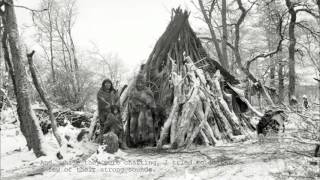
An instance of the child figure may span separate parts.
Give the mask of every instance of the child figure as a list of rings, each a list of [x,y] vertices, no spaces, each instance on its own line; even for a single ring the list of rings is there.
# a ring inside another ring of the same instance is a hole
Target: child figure
[[[120,148],[125,149],[127,149],[127,147],[125,143],[124,138],[123,124],[122,122],[120,110],[118,106],[113,105],[112,107],[111,105],[111,113],[108,114],[107,119],[103,125],[102,134],[106,134],[110,132],[112,132],[118,137]]]

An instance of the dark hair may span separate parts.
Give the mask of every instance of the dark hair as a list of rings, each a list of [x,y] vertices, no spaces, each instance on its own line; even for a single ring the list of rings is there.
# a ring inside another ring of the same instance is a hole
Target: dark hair
[[[113,86],[113,84],[111,80],[109,79],[105,79],[102,83],[102,88],[105,92],[106,91],[105,86],[105,85],[107,82],[111,84],[111,86],[109,90],[112,91],[116,91]]]

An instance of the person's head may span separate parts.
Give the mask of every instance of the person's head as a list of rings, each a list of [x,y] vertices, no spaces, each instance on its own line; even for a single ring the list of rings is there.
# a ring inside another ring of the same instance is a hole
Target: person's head
[[[111,80],[109,79],[105,79],[102,83],[102,87],[104,90],[105,91],[110,91],[114,90],[114,88]]]
[[[136,84],[136,88],[139,90],[143,90],[145,86],[145,82],[146,82],[145,78],[143,74],[138,74],[137,77]]]
[[[307,96],[305,95],[303,95],[303,99],[307,99]]]

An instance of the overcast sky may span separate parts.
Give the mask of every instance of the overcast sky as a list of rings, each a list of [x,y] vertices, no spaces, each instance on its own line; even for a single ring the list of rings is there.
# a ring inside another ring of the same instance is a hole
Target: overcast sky
[[[155,43],[164,31],[170,20],[170,12],[172,8],[180,6],[186,8],[190,8],[190,1],[192,0],[78,0],[78,13],[76,22],[73,33],[76,45],[81,47],[83,49],[92,47],[92,41],[105,53],[113,52],[118,54],[123,60],[128,67],[137,66],[141,61],[146,59],[151,52]],[[18,25],[31,25],[31,14],[26,10],[17,8]],[[37,9],[40,0],[17,0],[16,4],[27,6],[31,8]],[[32,45],[36,46],[36,42]]]
[[[78,8],[77,20],[73,32],[75,42],[78,47],[83,50],[93,48],[92,43],[95,43],[103,53],[117,53],[126,65],[126,69],[134,70],[142,61],[147,59],[158,39],[165,30],[170,20],[171,9],[180,6],[191,11],[195,10],[194,5],[191,4],[191,0],[78,0],[77,4]],[[30,12],[24,9],[16,8],[18,22],[20,27],[31,26],[32,24]],[[303,73],[303,69],[298,69],[298,74],[309,83],[315,83],[311,77],[315,76],[315,71],[311,68],[306,68]],[[40,0],[15,0],[16,5],[23,5],[34,9],[38,9]],[[199,20],[193,17],[195,13],[193,13],[189,19],[192,26],[196,32],[200,28],[206,28],[205,24]],[[33,49],[37,49],[37,43],[27,40],[28,48]],[[24,30],[25,34],[23,39],[32,38],[32,35],[28,34],[28,30]]]

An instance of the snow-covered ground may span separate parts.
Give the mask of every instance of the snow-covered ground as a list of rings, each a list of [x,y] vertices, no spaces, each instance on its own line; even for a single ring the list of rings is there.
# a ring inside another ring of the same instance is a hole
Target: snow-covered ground
[[[187,151],[178,152],[171,150],[161,150],[160,152],[152,148],[120,150],[115,154],[109,154],[102,151],[98,145],[88,142],[77,143],[75,139],[79,130],[70,126],[60,128],[59,130],[62,135],[66,134],[71,137],[71,144],[75,147],[59,149],[52,134],[45,135],[45,140],[47,143],[49,155],[36,159],[32,152],[28,151],[25,145],[25,141],[17,125],[8,122],[1,125],[1,179],[14,179],[65,180],[78,179],[76,180],[113,179],[119,180],[126,179],[143,179],[147,180],[152,179],[172,179],[191,180],[216,179],[299,179],[303,176],[316,179],[316,175],[320,176],[320,162],[319,158],[313,158],[301,155],[299,154],[311,154],[314,147],[309,145],[302,145],[285,138],[278,140],[268,140],[263,144],[258,144],[256,138],[242,142],[233,143],[214,147],[207,147],[201,146],[193,147]],[[290,123],[287,126],[287,132],[281,136],[286,137],[295,126]],[[60,150],[65,159],[58,160],[55,154]],[[298,117],[291,116],[291,122],[296,121]],[[314,166],[314,162],[319,163]]]

